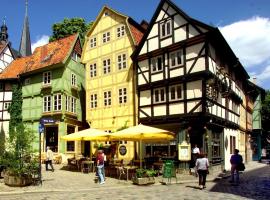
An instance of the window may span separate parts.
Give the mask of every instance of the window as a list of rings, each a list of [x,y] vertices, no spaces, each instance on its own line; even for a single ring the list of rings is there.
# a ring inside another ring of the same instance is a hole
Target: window
[[[92,38],[90,40],[90,48],[92,48],[96,47],[97,44],[96,43],[97,39],[96,41],[96,37]]]
[[[110,40],[110,32],[105,32],[107,33],[103,33],[103,40],[102,38],[103,43],[109,42]]]
[[[62,98],[61,94],[58,94],[54,95],[54,110],[57,111],[61,111],[62,109]]]
[[[161,38],[163,38],[171,35],[172,33],[172,23],[171,19],[167,20],[166,20],[160,23],[160,28]]]
[[[73,141],[67,141],[67,151],[75,151],[75,142]],[[71,134],[75,132],[75,127],[73,126],[69,126],[68,124],[67,129],[67,135]]]
[[[212,162],[213,164],[220,163],[221,161],[221,133],[217,133],[219,132],[216,133],[212,133]]]
[[[118,68],[119,70],[124,69],[127,67],[126,54],[120,54],[122,55],[118,55],[117,61],[118,65]]]
[[[177,51],[170,53],[170,67],[175,67],[179,66],[183,64],[182,61],[182,56],[183,54],[181,50],[179,51]]]
[[[162,58],[160,55],[159,57],[155,57],[151,59],[151,66],[152,72],[162,71],[163,69],[163,63]]]
[[[180,85],[176,85],[172,86],[169,88],[170,94],[169,96],[171,101],[178,100],[182,99],[182,86]]]
[[[107,60],[103,60],[103,73],[106,74],[110,73],[111,72],[110,63],[111,65],[110,59],[105,59]]]
[[[154,92],[154,103],[158,103],[165,102],[165,88],[157,88],[159,89],[155,89]]]
[[[51,96],[44,96],[43,99],[43,112],[50,112],[51,110]]]
[[[119,104],[122,104],[127,103],[127,89],[126,88],[122,88],[120,89],[119,90]]]
[[[43,83],[44,85],[48,85],[51,84],[51,80],[52,76],[51,78],[51,73],[49,70],[48,72],[44,72],[43,75]]]
[[[90,77],[96,77],[97,76],[97,72],[96,63],[92,64],[90,66]]]
[[[7,110],[11,104],[11,102],[5,102],[4,105],[4,110]]]
[[[125,35],[125,26],[123,25],[119,26],[121,27],[117,27],[117,38],[119,38]]]
[[[28,85],[32,82],[29,81],[32,79],[28,78],[26,79],[25,79],[24,83],[26,84],[24,85]]]
[[[108,91],[104,92],[104,106],[110,106],[111,104],[111,91]]]
[[[97,94],[91,94],[90,97],[90,108],[97,108]]]
[[[66,99],[66,111],[74,113],[76,113],[76,101],[77,103],[76,98],[69,96],[67,96]]]
[[[75,60],[77,62],[81,61],[80,60],[80,55],[78,54],[74,51],[72,52],[72,56],[71,56],[73,60]]]
[[[230,154],[233,154],[234,152],[235,147],[236,149],[236,137],[234,136],[230,136]]]
[[[71,76],[71,86],[72,86],[76,87],[77,85],[77,79],[76,75],[72,73]]]

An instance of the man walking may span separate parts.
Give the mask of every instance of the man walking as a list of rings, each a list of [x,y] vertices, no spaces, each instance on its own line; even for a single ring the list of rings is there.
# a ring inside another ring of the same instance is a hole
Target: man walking
[[[239,155],[239,151],[240,150],[236,149],[235,148],[234,153],[231,157],[230,161],[231,165],[231,180],[230,182],[237,185],[239,184],[239,174],[238,165],[243,162],[243,159],[241,155]]]
[[[48,171],[48,163],[50,165],[52,172],[54,172],[54,168],[52,163],[53,159],[53,153],[49,146],[47,147],[46,158],[46,171]]]

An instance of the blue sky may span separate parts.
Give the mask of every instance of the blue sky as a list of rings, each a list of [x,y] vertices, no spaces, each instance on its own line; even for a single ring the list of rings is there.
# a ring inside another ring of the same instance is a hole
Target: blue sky
[[[270,89],[270,0],[225,0],[221,1],[215,0],[173,0],[178,6],[190,16],[205,23],[219,27],[225,38],[248,72],[251,77],[257,76],[257,83],[265,89]],[[65,17],[69,18],[74,17],[83,17],[87,22],[93,21],[102,7],[105,4],[122,13],[130,16],[139,22],[143,19],[150,20],[159,2],[159,0],[61,0],[29,0],[29,6],[28,10],[30,25],[31,39],[33,47],[46,43],[48,36],[52,33],[51,28],[52,24],[62,21]],[[25,9],[25,0],[1,0],[0,19],[6,17],[6,22],[8,27],[9,39],[12,43],[13,48],[18,49]]]

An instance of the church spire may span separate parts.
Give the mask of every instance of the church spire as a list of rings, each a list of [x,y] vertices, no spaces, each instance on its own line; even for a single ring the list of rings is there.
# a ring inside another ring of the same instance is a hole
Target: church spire
[[[4,18],[1,28],[0,33],[0,43],[7,43],[8,41],[8,35],[7,31],[8,29],[6,25],[6,19]]]
[[[21,38],[19,50],[20,53],[22,57],[28,56],[32,54],[31,47],[30,33],[29,29],[28,12],[28,0],[26,0],[25,5],[25,14],[23,28]]]

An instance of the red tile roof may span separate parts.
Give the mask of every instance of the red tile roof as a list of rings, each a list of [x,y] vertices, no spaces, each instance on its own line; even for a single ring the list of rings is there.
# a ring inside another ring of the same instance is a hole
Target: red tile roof
[[[36,48],[34,52],[31,56],[20,58],[13,61],[0,75],[0,79],[4,79],[15,78],[20,74],[21,74],[37,70],[42,68],[61,63],[64,63],[67,57],[71,53],[71,49],[74,45],[79,35],[75,34],[65,38],[52,42],[40,47]]]
[[[134,26],[133,25],[129,23],[130,29],[131,30],[131,34],[132,34],[135,41],[135,45],[138,45],[140,42],[144,34],[143,32],[142,32]]]

